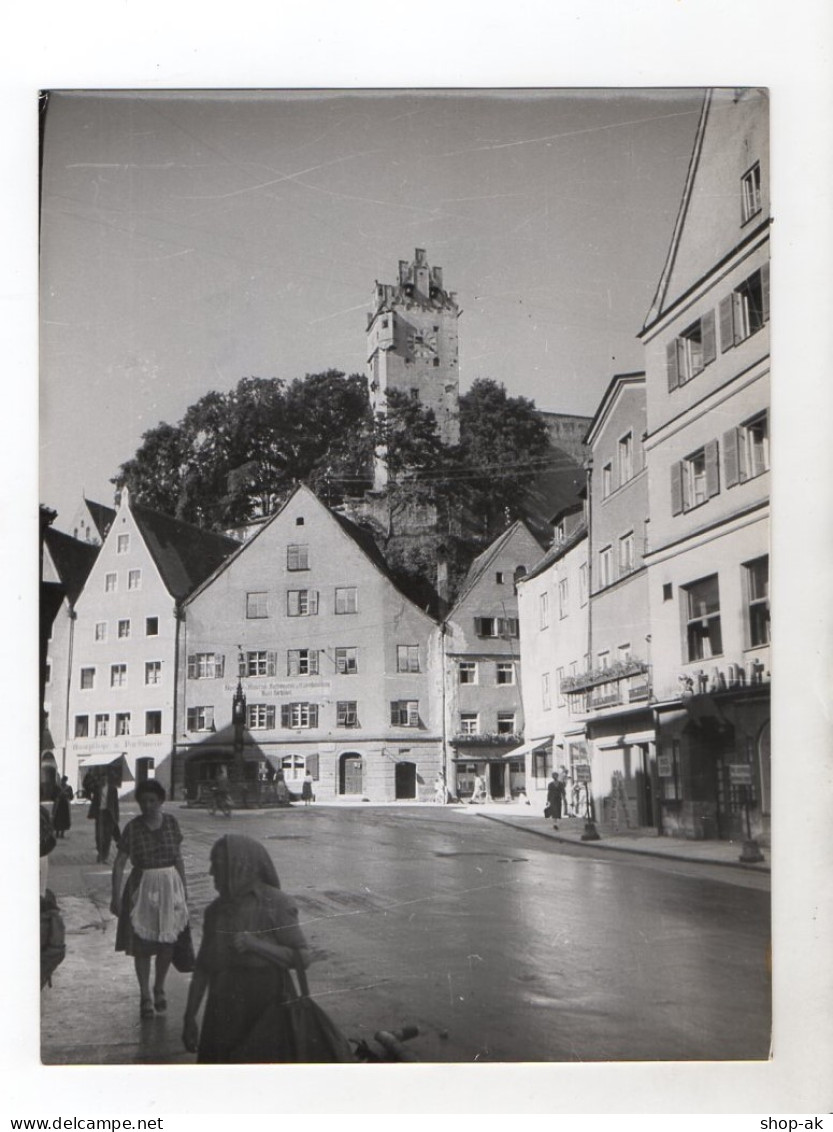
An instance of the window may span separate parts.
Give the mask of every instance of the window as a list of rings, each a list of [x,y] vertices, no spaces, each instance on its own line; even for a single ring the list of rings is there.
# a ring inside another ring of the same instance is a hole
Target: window
[[[307,544],[289,544],[287,548],[287,569],[291,571],[309,570],[309,548]]]
[[[559,616],[562,620],[567,617],[569,610],[569,594],[568,579],[564,578],[559,580],[558,588],[559,592]]]
[[[161,734],[162,730],[162,712],[158,710],[145,711],[145,734],[150,735]]]
[[[391,701],[391,725],[405,727],[419,727],[419,702],[409,700]]]
[[[716,359],[716,339],[714,311],[709,311],[686,329],[668,345],[666,358],[668,386],[669,392],[686,383],[703,371],[706,366]]]
[[[667,601],[672,600],[673,594],[673,583],[663,583],[663,602]]]
[[[629,481],[633,476],[633,434],[629,432],[619,440],[618,449],[618,460],[619,484],[621,485]]]
[[[766,263],[735,288],[733,292],[722,300],[719,305],[721,351],[725,352],[730,348],[739,344],[761,329],[769,319],[769,264]]]
[[[115,572],[105,573],[105,592],[111,593],[116,591],[117,587],[117,575]]]
[[[276,712],[275,705],[259,703],[247,704],[247,727],[251,730],[275,729]]]
[[[76,715],[74,723],[74,738],[87,738],[89,734],[89,717],[86,715]]]
[[[305,522],[304,517],[298,516],[295,520],[295,526],[304,526]]]
[[[318,726],[318,704],[305,702],[288,703],[281,706],[281,726],[287,728],[313,728]]]
[[[133,569],[128,572],[128,590],[133,591],[141,589],[142,573],[140,569]]]
[[[318,611],[318,591],[303,590],[288,590],[287,595],[287,617],[317,615]]]
[[[549,594],[545,591],[539,595],[539,627],[542,631],[547,628],[549,624]]]
[[[187,730],[197,732],[214,730],[214,711],[213,706],[197,706],[187,708]]]
[[[610,666],[610,654],[609,650],[603,650],[598,652],[597,656],[598,664],[598,668],[602,670],[607,670]]]
[[[110,668],[110,687],[125,687],[127,683],[127,664],[113,664]]]
[[[479,718],[478,713],[462,713],[460,719],[460,734],[470,736],[479,734]]]
[[[147,617],[145,623],[145,632],[146,636],[157,636],[159,631],[159,621],[158,617]]]
[[[477,663],[470,661],[459,661],[458,666],[459,684],[477,684]]]
[[[130,626],[131,624],[129,619],[120,619],[118,622],[118,627],[117,634],[119,639],[126,639],[130,637]]]
[[[116,713],[115,718],[115,736],[126,736],[130,734],[130,712]]]
[[[45,683],[50,685],[52,676],[52,667],[51,662],[47,661],[45,667]]]
[[[161,661],[149,661],[145,662],[145,685],[159,685],[161,682]]]
[[[397,645],[397,672],[420,672],[419,651],[419,645]]]
[[[516,618],[475,617],[475,631],[477,636],[488,638],[518,638],[518,622]]]
[[[304,778],[306,766],[305,768],[306,761],[303,756],[295,755],[291,755],[282,757],[281,766],[285,779],[297,781]],[[317,760],[317,755],[310,758],[315,757]]]
[[[359,725],[357,714],[357,701],[337,701],[336,726],[345,728],[350,727],[358,727]]]
[[[249,677],[268,676],[276,676],[276,662],[277,656],[275,652],[263,650],[250,651],[245,654],[242,674]]]
[[[600,588],[604,588],[612,583],[612,548],[608,546],[600,551],[599,556],[599,580]]]
[[[357,587],[336,587],[335,592],[335,614],[348,614],[357,612]]]
[[[497,662],[496,667],[496,683],[499,685],[514,685],[515,681],[515,667],[513,662]]]
[[[187,675],[189,679],[208,679],[224,677],[224,655],[212,652],[196,653],[187,656]]]
[[[737,428],[733,429],[724,434],[724,468],[726,487],[729,488],[758,476],[769,470],[768,412],[764,411]]]
[[[609,462],[602,467],[602,499],[606,498],[611,494],[612,488],[612,464]]]
[[[617,647],[618,661],[624,663],[631,659],[631,643],[625,643]]]
[[[741,179],[741,208],[742,224],[746,224],[753,216],[760,212],[762,207],[761,198],[761,177],[760,164],[756,163]]]
[[[80,673],[80,686],[82,690],[89,690],[94,688],[96,667],[82,667]]]
[[[565,700],[562,689],[564,674],[564,667],[558,667],[556,672],[557,684],[557,688],[556,688],[558,700],[558,706],[561,707],[565,706]]]
[[[129,549],[130,538],[129,534],[120,534],[117,538],[117,554],[121,555],[127,553]]]
[[[705,660],[722,654],[722,644],[718,576],[713,575],[684,587],[686,624],[686,648],[688,661],[696,661]]]
[[[543,710],[551,710],[551,690],[550,673],[546,672],[542,674],[542,706]]]
[[[317,675],[319,671],[319,650],[303,649],[287,650],[287,674],[291,676],[310,675]]]
[[[510,735],[515,733],[515,716],[514,712],[498,712],[497,717],[497,733],[500,735]]]
[[[97,642],[104,642],[107,638],[107,622],[96,622],[94,629],[94,640]]]
[[[619,541],[619,568],[620,574],[631,572],[634,568],[634,538],[633,531],[621,537]]]
[[[104,737],[108,736],[109,730],[109,714],[96,714],[95,719],[95,737]]]
[[[684,459],[673,464],[671,468],[671,505],[672,515],[691,510],[701,505],[719,493],[718,441],[714,440]]]
[[[251,619],[264,618],[268,617],[268,612],[267,593],[261,591],[247,593],[246,615],[247,619]]]
[[[336,673],[344,675],[349,675],[356,674],[358,670],[357,655],[358,651],[356,647],[337,647],[335,650],[335,659]]]
[[[586,563],[581,563],[579,572],[580,605],[583,606],[587,604],[588,598],[588,567]]]
[[[753,648],[770,644],[769,572],[768,555],[744,565],[746,589],[748,637],[749,647]]]
[[[495,580],[496,584],[500,585],[504,584],[505,579],[505,575],[503,571],[498,571],[495,575]]]

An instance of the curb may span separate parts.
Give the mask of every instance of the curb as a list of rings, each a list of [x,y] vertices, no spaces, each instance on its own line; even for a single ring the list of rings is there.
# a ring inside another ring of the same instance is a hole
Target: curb
[[[563,844],[583,848],[608,850],[628,853],[634,856],[644,856],[693,864],[713,865],[739,869],[743,871],[771,874],[770,865],[752,864],[748,865],[740,861],[732,861],[715,858],[705,858],[693,857],[678,853],[646,849],[633,849],[624,844],[613,843],[604,839],[584,842],[525,826],[498,815],[480,812],[474,816],[489,820]]]

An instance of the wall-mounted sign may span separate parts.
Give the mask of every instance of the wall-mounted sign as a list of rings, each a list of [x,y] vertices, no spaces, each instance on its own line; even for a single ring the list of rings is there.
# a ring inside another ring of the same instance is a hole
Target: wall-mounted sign
[[[748,764],[729,764],[730,786],[752,786],[752,767]]]
[[[671,754],[659,754],[657,757],[657,770],[659,777],[673,777],[673,763]]]
[[[576,764],[573,769],[575,780],[580,783],[589,783],[591,780],[591,772],[589,764]]]

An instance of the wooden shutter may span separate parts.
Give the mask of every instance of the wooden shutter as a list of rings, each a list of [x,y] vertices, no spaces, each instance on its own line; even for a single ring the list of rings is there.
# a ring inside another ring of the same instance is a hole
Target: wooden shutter
[[[276,676],[277,654],[273,651],[267,651],[267,676]]]
[[[744,340],[743,334],[744,326],[744,320],[742,316],[743,303],[744,299],[743,295],[736,290],[731,297],[732,302],[733,332],[733,344],[737,345]]]
[[[721,352],[726,352],[734,343],[733,295],[730,295],[720,301],[719,308],[720,340]]]
[[[245,654],[240,653],[238,657],[238,676],[243,677],[247,675],[247,663]]]
[[[701,320],[701,326],[703,357],[703,363],[704,367],[715,360],[716,354],[716,339],[715,318],[714,311],[710,310],[704,314]]]
[[[281,704],[281,727],[285,728],[289,728],[291,725],[290,704]]]
[[[319,757],[318,753],[312,754],[306,756],[306,770],[316,782],[319,778]]]
[[[309,713],[309,727],[318,727],[318,719],[319,705],[316,703],[311,703],[308,705]]]
[[[668,388],[669,392],[677,388],[679,384],[679,376],[677,346],[676,338],[667,344],[666,362],[667,368]]]
[[[299,654],[297,650],[289,650],[287,653],[287,674],[290,676],[295,676],[299,675]]]
[[[680,514],[683,510],[682,471],[682,462],[678,461],[671,466],[671,509],[672,515]]]
[[[224,654],[215,654],[215,677],[220,678],[224,676],[224,666],[225,658]]]
[[[723,434],[724,472],[725,484],[727,489],[738,484],[740,477],[738,436],[738,430],[733,428]]]
[[[195,655],[189,655],[187,659],[187,678],[194,679],[197,677],[197,661]]]
[[[390,714],[391,726],[399,726],[399,701],[392,701],[390,704],[391,713]]]
[[[712,440],[706,444],[704,449],[705,461],[706,493],[708,499],[719,494],[719,474],[718,441]]]
[[[314,675],[319,675],[319,650],[309,650],[309,674]]]
[[[413,727],[419,727],[419,706],[418,701],[408,703],[408,716],[407,725]]]
[[[483,618],[479,617],[474,617],[475,632],[478,637],[484,637]]]
[[[318,602],[319,596],[318,591],[308,591],[308,606],[310,615],[318,615]]]
[[[274,705],[267,705],[266,710],[266,727],[269,729],[275,729],[275,724],[276,714]]]
[[[770,288],[769,284],[770,270],[770,265],[768,260],[761,267],[760,271],[761,275],[762,303],[764,322],[768,321],[770,316]]]

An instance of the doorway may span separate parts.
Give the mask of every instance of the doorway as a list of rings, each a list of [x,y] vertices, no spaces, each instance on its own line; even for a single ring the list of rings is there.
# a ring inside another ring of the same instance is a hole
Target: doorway
[[[360,755],[353,753],[341,755],[339,762],[339,793],[343,795],[361,795],[363,791],[363,761]]]
[[[494,799],[504,799],[506,791],[505,778],[506,765],[502,762],[493,762],[488,765],[489,785],[489,795]]]
[[[397,762],[395,766],[395,800],[415,799],[417,794],[416,764],[409,762]]]

